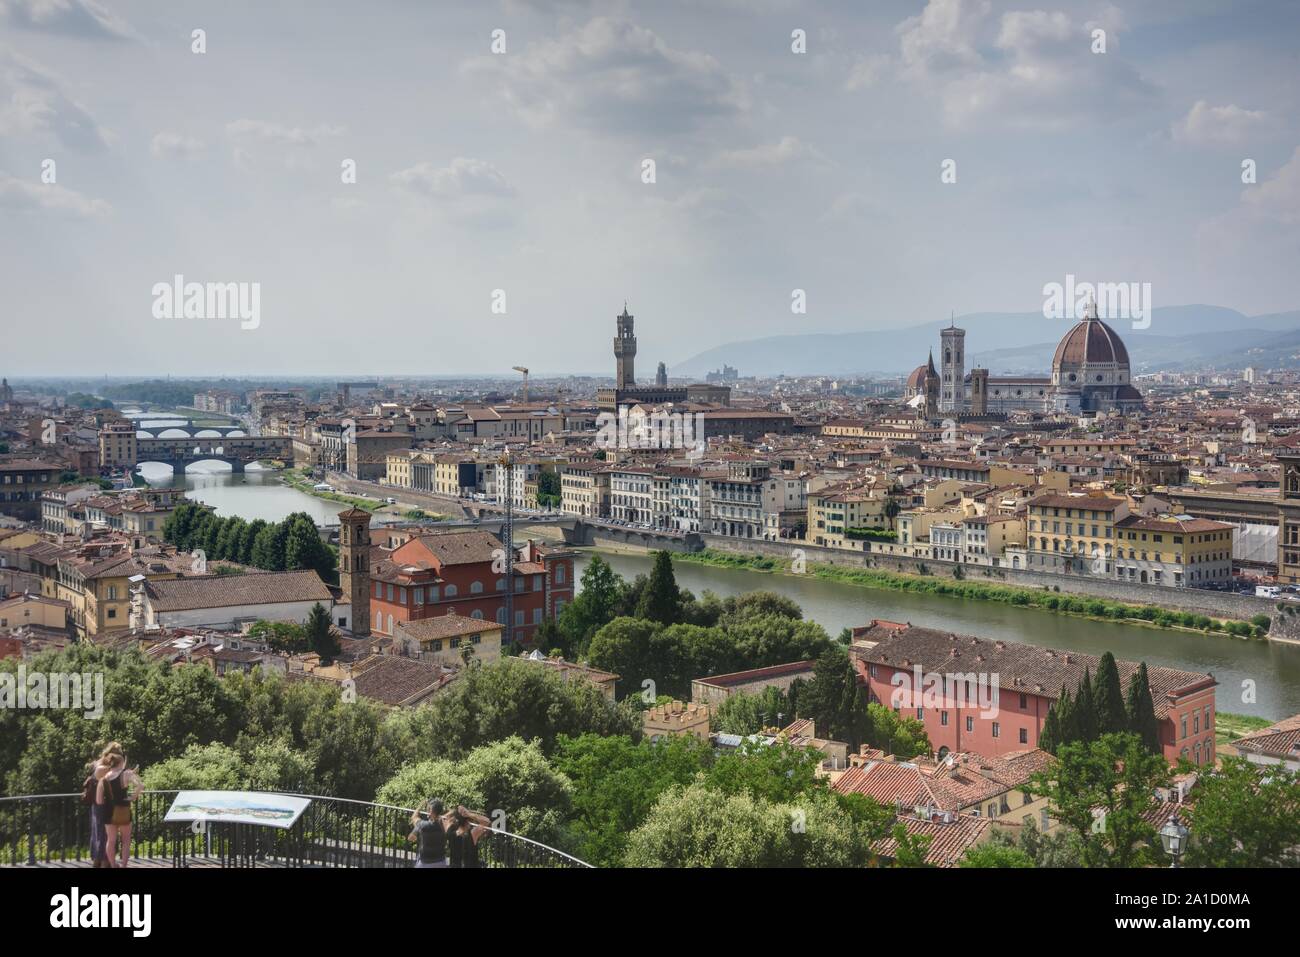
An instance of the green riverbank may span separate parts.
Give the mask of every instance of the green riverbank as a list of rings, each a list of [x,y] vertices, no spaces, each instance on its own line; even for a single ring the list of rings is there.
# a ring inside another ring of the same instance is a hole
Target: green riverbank
[[[738,555],[707,549],[699,552],[673,554],[675,560],[787,575],[798,574],[872,588],[881,588],[1008,604],[1100,620],[1121,621],[1174,630],[1187,630],[1241,638],[1265,638],[1269,619],[1261,614],[1250,621],[1223,619],[1150,605],[1138,605],[1109,601],[1100,598],[1060,593],[1056,590],[1025,588],[922,575],[912,575],[867,568],[852,568],[809,561],[802,573],[791,571],[792,561],[763,556]]]

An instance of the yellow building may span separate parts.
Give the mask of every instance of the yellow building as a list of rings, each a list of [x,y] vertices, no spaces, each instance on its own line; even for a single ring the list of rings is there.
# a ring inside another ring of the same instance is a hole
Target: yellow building
[[[610,488],[610,476],[606,470],[606,463],[597,460],[572,461],[561,467],[561,510],[567,514],[590,517],[603,517],[608,516]]]
[[[500,660],[504,625],[455,614],[449,614],[399,623],[395,637],[402,642],[406,653],[422,660],[461,667],[468,656],[471,661],[489,664]]]
[[[1123,581],[1178,587],[1202,587],[1207,584],[1231,581],[1234,525],[1200,518],[1150,517],[1130,515],[1116,524],[1116,575]]]
[[[690,735],[702,740],[708,740],[710,733],[710,708],[707,704],[689,703],[674,700],[667,703],[649,708],[643,712],[643,735],[653,742],[666,737]]]
[[[1093,490],[1086,493],[1062,494],[1053,492],[1031,500],[1027,505],[1026,551],[1029,568],[1033,570],[1085,572],[1106,577],[1114,577],[1117,523],[1129,515],[1128,501]]]
[[[808,524],[806,539],[814,545],[859,550],[863,549],[863,539],[849,536],[850,529],[878,529],[889,531],[894,522],[887,512],[890,497],[882,486],[840,484],[825,487],[808,495]]]

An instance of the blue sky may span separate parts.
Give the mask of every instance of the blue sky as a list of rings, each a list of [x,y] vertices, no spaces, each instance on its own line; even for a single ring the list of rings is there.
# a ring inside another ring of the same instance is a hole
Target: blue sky
[[[0,0],[0,263],[5,374],[425,373],[609,372],[613,317],[628,299],[645,357],[679,360],[720,343],[752,336],[896,327],[968,312],[1038,310],[1044,284],[1073,275],[1097,281],[1151,282],[1155,306],[1208,302],[1255,314],[1296,308],[1292,273],[1300,255],[1299,4],[1280,2],[1002,3],[959,0],[788,3],[777,0],[619,2],[317,3]],[[150,288],[179,274],[191,281],[261,283],[261,323],[245,331],[236,320],[154,318]],[[791,314],[791,290],[806,290],[807,314]],[[1254,160],[1258,183],[1242,184],[1241,163]],[[357,182],[341,182],[343,160],[356,160]],[[207,52],[192,53],[192,30],[205,30]],[[490,311],[495,289],[506,291],[506,314]],[[956,183],[940,182],[943,161],[956,162]],[[493,30],[504,30],[505,54],[491,53]],[[42,162],[53,159],[57,182],[42,183]],[[806,53],[791,52],[793,30],[806,34]],[[643,160],[655,160],[655,183],[642,182]],[[1105,30],[1106,53],[1093,53],[1095,29]]]

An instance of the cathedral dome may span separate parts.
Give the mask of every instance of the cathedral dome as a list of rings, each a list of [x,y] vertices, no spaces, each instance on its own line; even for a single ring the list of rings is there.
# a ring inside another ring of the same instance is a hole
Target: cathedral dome
[[[1060,340],[1053,359],[1053,370],[1057,371],[1064,366],[1078,366],[1086,364],[1112,363],[1128,368],[1130,360],[1126,348],[1117,333],[1094,315],[1081,320]]]
[[[918,392],[923,390],[926,373],[928,368],[926,364],[921,364],[908,376],[906,388],[911,392]]]

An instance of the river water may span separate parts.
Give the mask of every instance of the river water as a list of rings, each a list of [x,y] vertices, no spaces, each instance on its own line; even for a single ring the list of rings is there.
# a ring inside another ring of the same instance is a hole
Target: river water
[[[1192,671],[1212,673],[1218,680],[1217,707],[1223,711],[1278,719],[1300,712],[1300,646],[1245,640],[1098,621],[996,603],[866,587],[802,576],[785,575],[677,561],[674,566],[677,583],[699,596],[707,589],[722,597],[758,590],[776,591],[799,603],[805,618],[819,622],[833,638],[845,627],[862,626],[875,617],[957,632],[1097,655],[1110,649],[1118,658]],[[601,557],[626,579],[650,572],[653,557],[639,554],[601,552]],[[578,559],[579,574],[591,558],[585,549]]]

